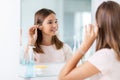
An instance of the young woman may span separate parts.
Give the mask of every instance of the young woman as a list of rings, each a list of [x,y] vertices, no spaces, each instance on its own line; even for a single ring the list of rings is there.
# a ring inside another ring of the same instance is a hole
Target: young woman
[[[57,38],[58,24],[55,12],[51,11],[53,10],[42,8],[44,9],[38,10],[35,14],[34,20],[34,24],[31,28],[30,26],[29,32],[28,47],[27,45],[26,53],[28,53],[29,49],[29,47],[34,46],[33,50],[34,52],[34,56],[35,62],[39,64],[40,63],[44,63],[59,62],[63,62],[68,60],[72,55],[72,51],[70,47],[66,44],[59,40],[58,36]]]
[[[96,14],[96,21],[97,25],[93,25],[91,24],[87,26],[85,30],[86,34],[82,44],[81,45],[73,56],[66,64],[61,71],[59,76],[59,80],[83,80],[87,78],[91,78],[93,80],[120,80],[120,73],[119,75],[120,69],[120,5],[117,3],[113,1],[105,1],[107,2],[103,2],[98,8]],[[97,40],[96,39],[97,44],[96,47],[96,51],[87,61],[82,64],[78,66],[77,65],[80,59],[82,58],[93,43],[96,38]]]

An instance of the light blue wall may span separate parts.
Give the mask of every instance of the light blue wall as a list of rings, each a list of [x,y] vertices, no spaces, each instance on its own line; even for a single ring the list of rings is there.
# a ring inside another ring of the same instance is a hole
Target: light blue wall
[[[78,35],[74,33],[76,33],[75,26],[76,25],[78,24],[75,24],[75,19],[74,21],[75,17],[75,14],[78,12],[82,13],[83,12],[91,12],[91,0],[64,0],[64,25],[63,29],[64,31],[63,36],[65,36],[64,39],[64,41],[70,45],[72,49],[74,45],[74,40],[73,42],[74,38],[73,40],[74,36],[74,35]],[[81,24],[82,18],[80,18],[81,21],[79,21],[80,24],[83,25]],[[81,32],[78,33],[81,35]]]

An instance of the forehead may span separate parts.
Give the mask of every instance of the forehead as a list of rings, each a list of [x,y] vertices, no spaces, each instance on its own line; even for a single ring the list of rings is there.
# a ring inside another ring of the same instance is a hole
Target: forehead
[[[44,19],[47,20],[56,20],[56,15],[55,14],[51,14],[49,15]]]

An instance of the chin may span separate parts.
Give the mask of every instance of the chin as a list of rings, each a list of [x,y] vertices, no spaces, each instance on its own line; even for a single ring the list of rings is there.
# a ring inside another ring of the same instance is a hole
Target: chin
[[[51,35],[56,35],[58,33],[56,32],[52,32]]]
[[[50,35],[54,36],[57,35],[55,34],[57,33],[54,33]]]
[[[55,36],[57,34],[52,34],[52,36]]]

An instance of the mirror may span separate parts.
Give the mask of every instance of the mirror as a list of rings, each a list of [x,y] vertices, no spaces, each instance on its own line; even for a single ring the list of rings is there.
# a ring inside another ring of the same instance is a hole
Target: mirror
[[[47,0],[21,0],[21,23],[22,35],[21,39],[22,38],[21,42],[23,49],[26,45],[28,40],[28,30],[34,23],[34,16],[35,12],[39,10],[39,9],[46,8],[53,10],[56,14],[57,20],[58,18],[59,32],[58,30],[59,34],[61,40],[69,45],[73,51],[73,53],[80,44],[81,44],[83,37],[83,31],[85,24],[91,23],[91,0],[49,0],[51,1]],[[59,66],[61,65],[56,65]],[[54,69],[53,67],[52,69]]]
[[[76,38],[77,39],[79,39],[78,43],[79,42],[81,43],[83,35],[82,32],[83,34],[82,30],[84,25],[90,23],[91,23],[91,0],[61,0],[57,1],[55,0],[51,0],[50,2],[47,0],[21,0],[21,19],[22,35],[22,44],[23,46],[26,45],[28,36],[28,28],[32,25],[34,24],[34,13],[38,10],[42,8],[48,8],[54,11],[55,13],[56,11],[56,15],[58,19],[59,27],[59,33],[61,40],[65,42],[70,45],[73,50],[75,43]]]
[[[51,0],[50,2],[47,0],[22,0],[21,3],[21,19],[22,35],[22,46],[25,46],[27,44],[28,38],[28,31],[29,27],[33,25],[34,23],[34,15],[36,11],[43,8],[47,8],[53,10],[56,14],[58,20],[59,28],[59,35],[61,36],[59,36],[62,41],[66,43],[72,48],[73,51],[73,53],[82,41],[83,37],[83,31],[85,24],[87,24],[91,23],[91,0],[61,0],[55,1],[57,0]]]

